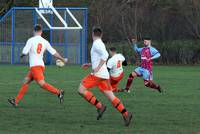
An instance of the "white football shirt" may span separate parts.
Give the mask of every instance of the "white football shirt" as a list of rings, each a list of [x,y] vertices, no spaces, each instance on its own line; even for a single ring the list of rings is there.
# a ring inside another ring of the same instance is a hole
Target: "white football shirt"
[[[92,69],[95,69],[99,64],[101,60],[101,59],[105,61],[107,61],[109,55],[102,40],[100,39],[98,39],[94,41],[90,52],[91,53],[91,57]],[[101,78],[105,79],[109,79],[109,73],[107,69],[106,63],[104,63],[100,70],[96,73],[94,75]]]
[[[29,63],[30,67],[37,66],[44,66],[43,56],[45,51],[45,50],[49,50],[47,51],[50,52],[53,56],[56,52],[56,50],[51,46],[49,42],[40,36],[38,35],[37,35],[33,37],[28,40],[24,48],[23,49],[22,53],[26,55],[29,54]]]
[[[110,75],[113,77],[117,77],[121,75],[120,74],[124,71],[123,70],[122,64],[125,60],[124,56],[121,54],[116,54],[110,58],[107,63],[107,67],[111,69],[110,71]]]

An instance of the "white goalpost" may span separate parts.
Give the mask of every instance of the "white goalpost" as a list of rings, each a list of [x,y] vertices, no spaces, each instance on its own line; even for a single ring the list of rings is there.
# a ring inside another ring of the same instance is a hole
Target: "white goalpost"
[[[77,26],[73,27],[68,26],[67,22],[65,21],[54,7],[53,4],[53,0],[39,0],[39,8],[36,7],[35,9],[37,13],[49,28],[55,30],[71,30],[82,29],[82,26],[81,25],[76,18],[68,8],[66,8],[66,14],[67,12]],[[62,27],[56,27],[51,25],[44,16],[43,14],[55,14],[56,16],[60,21],[63,25]]]

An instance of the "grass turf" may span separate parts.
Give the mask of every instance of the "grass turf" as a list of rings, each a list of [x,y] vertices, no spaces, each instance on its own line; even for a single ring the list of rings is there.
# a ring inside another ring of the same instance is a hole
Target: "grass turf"
[[[99,121],[96,120],[96,109],[81,98],[77,93],[77,89],[80,81],[89,71],[82,70],[77,66],[69,66],[62,68],[58,68],[54,66],[46,67],[45,76],[46,74],[46,81],[57,87],[65,90],[66,93],[64,105],[60,105],[56,96],[40,88],[33,82],[30,86],[28,92],[20,103],[19,108],[14,108],[6,102],[8,98],[16,95],[20,87],[22,81],[28,70],[28,68],[24,66],[8,66],[0,65],[0,74],[1,78],[0,83],[0,134],[31,134],[35,133],[40,134],[103,134],[119,134],[117,133],[134,134],[200,134],[200,66],[164,66],[154,67],[154,78],[156,82],[160,83],[166,92],[162,94],[144,87],[142,79],[136,78],[134,82],[134,87],[130,94],[122,93],[116,93],[130,112],[134,113],[134,118],[132,124],[128,127],[124,127],[121,115],[116,111],[105,97],[96,89],[92,90],[99,100],[108,106],[103,118]],[[130,66],[125,69],[125,76],[123,80],[120,84],[120,88],[124,86],[128,75],[133,68]]]

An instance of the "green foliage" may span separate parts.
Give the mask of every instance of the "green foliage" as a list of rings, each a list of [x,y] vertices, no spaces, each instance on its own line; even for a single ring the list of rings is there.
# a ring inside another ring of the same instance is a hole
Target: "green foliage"
[[[163,89],[167,91],[163,94],[160,94],[156,91],[147,88],[143,85],[143,81],[138,78],[135,79],[131,94],[121,93],[116,94],[122,101],[128,110],[134,114],[133,121],[129,128],[124,127],[122,118],[120,114],[109,102],[98,89],[91,90],[103,104],[107,105],[108,107],[101,121],[96,121],[96,109],[78,95],[77,90],[80,80],[91,71],[85,71],[76,66],[69,66],[62,68],[58,68],[54,66],[48,66],[46,69],[46,81],[55,86],[61,89],[64,89],[66,93],[64,105],[60,105],[57,96],[49,93],[41,88],[33,82],[30,86],[28,91],[21,102],[18,108],[14,108],[8,104],[7,100],[9,97],[16,96],[22,82],[22,78],[26,75],[28,68],[24,66],[8,66],[0,65],[0,71],[1,80],[0,85],[1,88],[0,93],[0,107],[1,111],[0,118],[0,133],[3,134],[122,134],[120,133],[129,134],[198,134],[200,130],[199,126],[200,122],[199,114],[200,108],[199,95],[200,89],[200,67],[191,66],[193,67],[173,66],[169,67],[165,66],[154,67],[154,77],[155,81],[162,85]],[[126,78],[133,69],[134,68],[130,66],[125,68],[125,76],[120,84],[120,88],[125,86]]]
[[[159,61],[162,64],[200,64],[200,41],[198,40],[173,40],[175,41],[157,42],[153,42],[153,46],[157,48],[160,52],[162,56],[161,57]],[[116,43],[108,43],[107,46],[108,48],[112,46],[116,47],[120,53],[123,53],[131,63],[135,63],[136,58],[135,57],[135,53],[134,51],[127,42],[118,42]],[[139,42],[140,45],[138,46],[143,47],[142,42]]]

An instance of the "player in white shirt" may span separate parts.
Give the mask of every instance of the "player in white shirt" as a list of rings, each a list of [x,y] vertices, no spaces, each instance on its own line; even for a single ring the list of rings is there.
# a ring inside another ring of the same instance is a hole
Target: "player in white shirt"
[[[109,53],[111,57],[108,61],[107,63],[107,67],[110,74],[110,80],[113,91],[114,92],[120,92],[124,91],[122,89],[118,89],[118,85],[119,83],[123,78],[124,74],[123,70],[123,66],[127,66],[127,63],[124,56],[121,54],[116,52],[116,48],[115,47],[111,47],[109,50]]]
[[[87,63],[83,65],[83,69],[88,69],[91,65],[92,67],[92,73],[85,77],[80,84],[78,92],[83,97],[90,103],[96,107],[98,113],[97,120],[99,120],[102,116],[106,109],[106,106],[99,102],[93,94],[87,89],[90,89],[94,87],[98,87],[103,94],[111,101],[113,105],[123,116],[125,122],[125,126],[129,125],[132,118],[132,114],[129,113],[119,99],[113,94],[109,79],[109,73],[107,69],[106,62],[108,58],[108,52],[107,52],[104,44],[101,39],[102,37],[102,29],[97,27],[93,29],[92,38],[93,36],[93,44],[90,52],[91,54],[91,63]]]
[[[28,89],[29,84],[34,80],[38,83],[40,87],[51,92],[52,93],[58,95],[58,97],[60,100],[60,102],[63,102],[64,98],[64,92],[63,90],[59,90],[46,82],[45,82],[43,73],[44,73],[45,66],[43,61],[43,57],[44,53],[46,50],[49,52],[55,57],[61,60],[66,63],[67,61],[67,59],[65,59],[52,47],[48,41],[41,37],[42,33],[42,26],[38,24],[34,27],[34,36],[28,40],[22,52],[21,58],[29,54],[29,60],[30,70],[28,74],[25,78],[24,82],[17,96],[13,99],[8,99],[9,103],[11,103],[13,106],[17,107],[20,100],[21,100]]]

